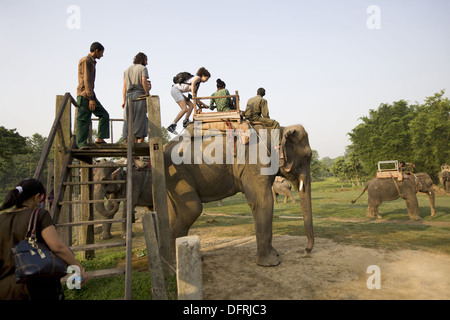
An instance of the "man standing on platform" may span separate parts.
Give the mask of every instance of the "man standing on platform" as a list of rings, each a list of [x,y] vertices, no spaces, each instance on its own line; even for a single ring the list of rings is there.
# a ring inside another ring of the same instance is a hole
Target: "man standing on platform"
[[[93,42],[90,48],[90,53],[79,61],[78,68],[78,80],[77,95],[78,113],[76,121],[76,140],[78,148],[83,149],[90,149],[86,146],[88,136],[92,113],[99,118],[98,131],[98,137],[95,143],[100,144],[107,143],[103,140],[110,138],[109,123],[109,114],[97,99],[94,91],[94,87],[96,68],[96,59],[103,58],[104,48],[99,42]]]

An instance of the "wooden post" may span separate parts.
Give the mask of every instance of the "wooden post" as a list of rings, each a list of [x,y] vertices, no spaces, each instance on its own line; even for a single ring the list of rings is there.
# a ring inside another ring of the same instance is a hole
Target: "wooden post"
[[[188,236],[186,237],[181,237],[176,239],[177,270],[177,282],[178,300],[203,300],[202,289],[202,267],[200,247],[200,240],[198,236]]]
[[[50,201],[48,201],[48,197],[52,191],[54,191],[54,182],[53,184],[54,178],[54,163],[52,162],[47,162],[47,181],[46,185],[47,197],[46,205],[45,209],[49,211],[50,211]],[[54,192],[53,193],[54,196]]]
[[[142,221],[146,245],[151,278],[152,292],[152,300],[168,300],[167,293],[164,280],[164,276],[161,262],[160,257],[160,253],[157,238],[157,218],[155,212],[146,212],[142,218]]]
[[[80,233],[80,245],[90,244],[94,243],[94,225],[85,225],[79,227]],[[88,203],[84,203],[80,205],[81,209],[81,221],[89,221],[93,220],[93,205]],[[92,197],[92,186],[88,185],[80,185],[80,196],[82,201],[89,201]],[[80,181],[85,182],[92,181],[92,168],[80,168]],[[82,251],[81,255],[83,259],[93,259],[95,256],[95,250],[89,250],[87,251]],[[80,162],[81,165],[92,164],[85,162]]]
[[[132,275],[132,223],[133,211],[134,211],[132,199],[133,199],[133,187],[132,183],[133,169],[134,136],[133,121],[133,109],[131,105],[127,108],[128,110],[127,119],[129,120],[128,122],[127,153],[127,172],[126,195],[127,200],[125,201],[124,205],[126,205],[126,252],[125,277],[125,300],[132,300],[132,289],[131,285]]]
[[[55,154],[54,157],[54,186],[58,185],[61,174],[63,169],[64,161],[66,155],[65,153],[69,146],[64,144],[69,144],[71,137],[71,115],[70,102],[67,98],[67,104],[65,105],[65,109],[61,117],[59,129],[57,132],[53,145]],[[62,240],[66,245],[70,246],[72,238],[72,228],[60,228],[58,231]],[[70,207],[64,206],[61,211],[58,222],[62,223],[70,221]],[[57,95],[56,98],[56,114],[58,114],[59,108],[64,101],[65,96]],[[64,201],[70,201],[71,196],[69,191],[64,196]]]
[[[166,188],[165,178],[164,157],[163,153],[160,108],[159,96],[151,96],[147,98],[148,124],[148,128],[150,155],[150,159],[152,174],[153,202],[155,211],[156,211],[159,219],[159,244],[163,261],[163,268],[166,275],[173,275],[173,254],[171,246],[171,238],[169,222]]]

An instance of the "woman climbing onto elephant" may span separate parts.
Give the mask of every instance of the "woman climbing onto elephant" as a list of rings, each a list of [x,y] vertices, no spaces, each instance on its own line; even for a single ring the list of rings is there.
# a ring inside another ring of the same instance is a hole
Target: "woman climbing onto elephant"
[[[167,129],[170,133],[179,134],[175,131],[178,122],[184,115],[185,117],[183,123],[184,128],[188,125],[189,117],[193,110],[194,106],[192,102],[185,96],[182,94],[189,92],[194,96],[196,95],[199,87],[201,83],[207,82],[211,75],[208,70],[203,67],[197,71],[196,76],[193,76],[188,73],[179,73],[174,79],[174,85],[172,86],[171,93],[172,96],[179,106],[181,110],[177,115],[171,125],[168,126]]]

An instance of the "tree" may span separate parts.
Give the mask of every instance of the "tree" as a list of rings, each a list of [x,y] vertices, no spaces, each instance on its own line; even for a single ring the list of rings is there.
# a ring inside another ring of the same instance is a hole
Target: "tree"
[[[450,158],[450,120],[449,116],[450,110],[450,102],[448,98],[443,98],[444,90],[432,96],[425,99],[425,104],[418,107],[415,118],[410,123],[411,146],[414,151],[412,159],[418,170],[428,172],[435,180],[440,169],[440,166]]]
[[[2,157],[0,157],[0,190],[2,190],[13,187],[17,182],[23,179],[32,177],[38,163],[47,139],[36,133],[31,138],[19,136],[21,135],[14,132],[16,129],[8,130],[0,126],[0,134],[4,135],[0,142]],[[42,179],[46,180],[46,174]],[[14,154],[9,150],[14,150]]]
[[[21,136],[15,129],[7,129],[1,125],[0,130],[0,185],[2,190],[6,186],[14,185],[16,183],[14,174],[17,168],[16,166],[15,159],[20,155],[26,154],[29,150],[26,143],[26,138]]]
[[[443,98],[444,90],[426,99],[423,105],[409,105],[406,101],[401,100],[392,104],[381,104],[377,110],[369,110],[369,117],[361,117],[362,123],[355,127],[349,134],[352,143],[350,148],[355,157],[359,159],[363,165],[363,169],[370,173],[375,172],[378,161],[389,160],[396,160],[414,163],[417,171],[424,171],[430,174],[435,180],[441,164],[448,160],[450,155],[450,146],[449,141],[450,123],[449,119],[450,105],[448,98]]]
[[[332,168],[331,166],[331,171],[335,177],[337,177],[341,183],[341,189],[343,189],[343,184],[346,179],[346,167],[345,160],[343,156],[336,158],[334,162]]]
[[[0,160],[8,161],[15,155],[19,154],[23,154],[27,152],[26,138],[21,136],[19,133],[15,132],[17,129],[7,129],[1,125],[0,130]]]
[[[328,170],[324,164],[319,160],[319,154],[316,150],[312,150],[311,169],[311,175],[313,179],[318,179],[324,176],[325,176],[328,171]]]
[[[414,115],[415,106],[409,106],[403,99],[390,105],[386,104],[381,104],[377,110],[370,109],[369,113],[369,117],[361,117],[363,122],[353,129],[349,134],[352,145],[352,151],[361,161],[368,172],[375,169],[378,161],[397,159],[407,159],[410,154],[411,145],[410,147],[409,123]]]

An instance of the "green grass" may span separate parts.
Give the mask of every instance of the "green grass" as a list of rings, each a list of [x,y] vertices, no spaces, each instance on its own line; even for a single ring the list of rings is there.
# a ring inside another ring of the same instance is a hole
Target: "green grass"
[[[367,204],[367,192],[354,205],[350,202],[361,193],[362,187],[354,187],[345,184],[342,192],[340,183],[330,179],[312,183],[312,201],[314,232],[316,237],[331,239],[336,242],[349,245],[392,250],[405,249],[420,250],[450,255],[450,195],[436,194],[436,213],[434,217],[430,216],[428,196],[418,193],[421,221],[410,221],[407,212],[405,202],[401,199],[384,203],[378,208],[383,220],[375,220],[366,218]],[[250,208],[241,193],[223,200],[223,207],[214,202],[204,204],[204,212],[194,224],[192,230],[205,228],[219,237],[232,237],[254,235],[253,219]],[[66,290],[66,300],[86,300],[119,299],[124,297],[124,275],[110,278],[90,280],[82,290]],[[274,210],[273,231],[274,235],[284,235],[305,236],[298,194],[293,192],[296,203],[283,203],[284,197],[279,196]],[[95,252],[97,257],[93,260],[81,261],[86,270],[93,270],[116,267],[125,260],[125,251],[122,247]],[[133,265],[132,279],[133,299],[151,299],[150,276],[146,264],[137,268]],[[140,220],[132,227],[136,236],[133,239],[133,249],[135,253],[142,252],[145,248]],[[176,277],[166,279],[169,298],[176,299]],[[118,225],[113,233],[115,237],[110,241],[116,241],[121,232]]]
[[[417,249],[450,254],[450,240],[448,236],[450,231],[450,195],[436,194],[435,205],[436,211],[435,216],[431,218],[428,196],[418,193],[419,211],[422,221],[410,221],[404,199],[381,203],[379,211],[383,217],[382,221],[366,218],[367,204],[367,192],[355,203],[350,203],[362,192],[362,187],[354,187],[346,184],[341,192],[341,184],[332,179],[312,183],[312,201],[314,232],[316,237],[328,238],[340,243],[356,245],[367,247],[391,249]],[[254,235],[253,222],[250,209],[242,195],[240,194],[223,200],[223,206],[218,207],[216,202],[204,204],[204,212],[212,214],[225,214],[230,217],[214,216],[215,226],[241,226],[242,231],[230,230],[230,234],[243,235],[250,230]],[[286,217],[302,218],[298,193],[293,193],[296,202],[283,204],[284,196],[279,196],[274,211],[273,234],[304,235],[303,223],[301,219],[286,219]],[[211,216],[201,216],[193,227],[212,227],[206,220],[211,220]],[[247,216],[249,219],[231,218],[234,216]],[[220,229],[221,234],[227,233]]]

